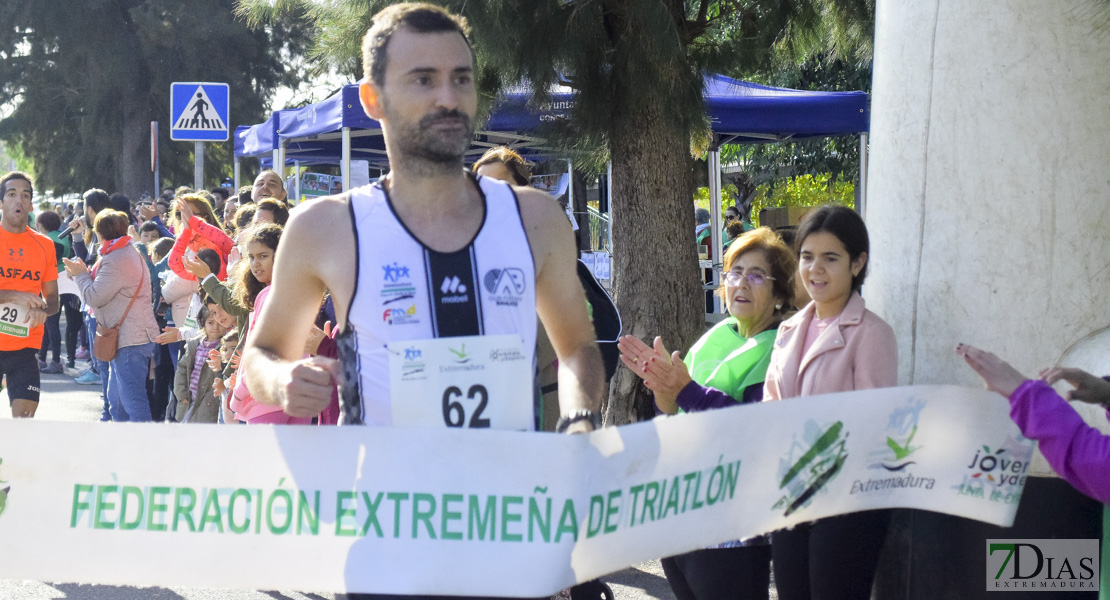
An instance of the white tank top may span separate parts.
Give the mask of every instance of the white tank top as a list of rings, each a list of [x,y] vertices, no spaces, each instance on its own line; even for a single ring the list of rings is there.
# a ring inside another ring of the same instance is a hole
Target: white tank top
[[[486,213],[475,237],[464,248],[452,253],[437,252],[423,245],[397,217],[387,191],[378,183],[351,190],[349,203],[357,246],[356,285],[343,334],[338,340],[345,371],[339,424],[393,425],[393,405],[406,399],[391,398],[388,343],[463,336],[519,334],[528,365],[533,365],[536,340],[535,265],[515,194],[507,183],[478,176],[476,181]],[[524,393],[520,401],[533,402],[532,394]]]

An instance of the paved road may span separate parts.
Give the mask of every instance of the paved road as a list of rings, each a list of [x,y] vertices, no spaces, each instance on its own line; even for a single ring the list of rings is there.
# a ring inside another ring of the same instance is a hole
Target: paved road
[[[342,600],[346,595],[323,593],[306,593],[290,591],[255,591],[220,589],[139,587],[51,583],[23,580],[0,580],[0,600],[52,600],[56,599],[77,600]],[[99,420],[102,406],[99,386],[81,386],[74,383],[71,375],[42,375],[42,399],[35,418],[41,420],[94,422]],[[674,598],[664,577],[658,561],[650,561],[603,578],[613,587],[616,598],[623,600],[670,600]],[[11,418],[5,391],[0,393],[0,419]],[[78,367],[82,368],[86,363],[78,361]]]

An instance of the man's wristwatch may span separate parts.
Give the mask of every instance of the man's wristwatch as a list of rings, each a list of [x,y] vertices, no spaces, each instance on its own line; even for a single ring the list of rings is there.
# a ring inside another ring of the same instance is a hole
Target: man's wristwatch
[[[594,431],[600,429],[602,425],[601,416],[588,409],[581,409],[561,416],[557,422],[555,429],[556,433],[565,433],[568,428],[573,424],[582,421],[589,421]]]

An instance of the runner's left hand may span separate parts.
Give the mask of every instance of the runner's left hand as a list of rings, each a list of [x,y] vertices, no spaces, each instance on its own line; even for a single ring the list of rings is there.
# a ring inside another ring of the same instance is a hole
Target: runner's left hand
[[[28,310],[23,322],[27,323],[29,328],[33,328],[37,327],[45,322],[47,317],[47,312],[44,309],[34,308]]]

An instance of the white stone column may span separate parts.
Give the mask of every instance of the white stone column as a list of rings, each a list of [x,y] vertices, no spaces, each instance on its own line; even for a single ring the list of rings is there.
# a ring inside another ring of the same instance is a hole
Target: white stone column
[[[869,307],[892,324],[899,342],[900,383],[978,383],[977,378],[952,352],[959,341],[994,350],[1030,377],[1079,349],[1110,348],[1105,330],[1110,323],[1110,30],[1096,30],[1098,2],[1014,0],[880,0],[877,7],[867,218],[871,239],[870,275],[862,291]],[[1083,365],[1110,375],[1110,353],[1103,352],[1104,363]]]

